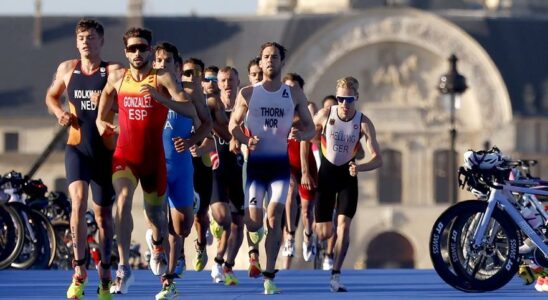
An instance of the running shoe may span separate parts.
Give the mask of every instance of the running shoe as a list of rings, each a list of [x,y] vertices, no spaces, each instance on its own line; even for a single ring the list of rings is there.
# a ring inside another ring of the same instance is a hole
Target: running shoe
[[[249,237],[252,243],[253,243],[256,245],[260,243],[260,242],[263,238],[265,234],[264,226],[263,228],[262,226],[258,231],[254,232],[249,231]]]
[[[155,299],[158,300],[168,300],[177,299],[180,295],[176,287],[175,282],[171,281],[169,284],[163,285],[162,290],[158,293],[156,294]]]
[[[282,252],[282,256],[287,257],[294,257],[295,255],[295,240],[293,239],[287,239],[285,242]]]
[[[249,277],[253,278],[257,278],[262,276],[262,270],[258,260],[255,259],[251,257],[249,259],[249,264],[248,273]]]
[[[112,281],[110,280],[101,280],[97,289],[97,296],[99,300],[110,300],[114,298],[110,292],[110,290],[112,286]]]
[[[196,242],[195,248],[196,246],[197,255],[194,261],[194,270],[197,271],[202,271],[205,267],[207,263],[208,259],[207,253],[205,247],[202,249],[201,250]]]
[[[333,258],[327,255],[325,255],[322,265],[322,269],[328,271],[332,270],[333,268]]]
[[[149,267],[154,275],[159,276],[166,272],[167,268],[167,260],[164,252],[163,256],[155,250],[154,250],[152,229],[147,229],[145,234],[145,238],[148,248],[150,255],[149,263]]]
[[[210,222],[210,231],[215,239],[220,240],[224,231],[224,229],[212,218]]]
[[[166,254],[162,246],[155,246],[151,252],[150,267],[151,270],[154,275],[159,276],[167,272],[167,259]]]
[[[239,282],[232,269],[225,266],[223,270],[224,274],[224,279],[225,285],[229,286],[238,285]]]
[[[85,287],[87,283],[87,276],[86,278],[82,278],[75,274],[74,274],[72,278],[72,282],[67,291],[67,299],[83,299]]]
[[[278,294],[282,291],[281,290],[277,288],[277,287],[272,279],[265,279],[264,282],[264,294],[267,295]]]
[[[331,274],[330,287],[331,292],[347,292],[347,290],[345,286],[340,282],[340,274],[333,274],[332,276]]]
[[[179,257],[178,261],[177,259],[177,264],[175,268],[174,273],[181,277],[183,273],[186,269],[186,262],[184,258],[185,257]]]
[[[544,291],[543,288],[545,280],[544,277],[539,277],[536,282],[534,288],[535,286],[535,290],[539,291],[537,292],[542,292]]]
[[[528,285],[534,283],[536,278],[535,279],[535,275],[533,272],[528,266],[524,265],[520,265],[518,272],[518,276],[523,280],[524,284]]]
[[[313,261],[315,257],[317,252],[316,243],[316,238],[314,234],[312,234],[309,238],[308,244],[303,238],[302,250],[303,248],[303,259],[307,262]],[[303,234],[306,236],[306,233]]]
[[[211,271],[211,276],[214,282],[216,283],[220,283],[224,282],[224,278],[223,269],[221,265],[222,264],[215,263],[212,268]]]
[[[129,267],[124,265],[119,265],[118,269],[116,273],[116,279],[114,283],[111,287],[110,292],[113,294],[124,294],[128,293],[128,290],[130,286],[134,283],[134,276]]]

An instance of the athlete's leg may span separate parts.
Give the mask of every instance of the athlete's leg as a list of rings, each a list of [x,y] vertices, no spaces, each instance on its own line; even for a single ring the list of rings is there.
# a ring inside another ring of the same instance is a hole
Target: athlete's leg
[[[288,193],[285,205],[285,224],[282,225],[283,231],[284,241],[282,255],[285,257],[284,266],[285,269],[289,269],[291,264],[292,259],[295,254],[295,233],[297,225],[298,203],[297,198],[297,182],[295,177],[291,175],[290,180]]]
[[[101,251],[101,261],[103,266],[110,265],[114,232],[114,226],[112,214],[112,205],[106,206],[101,206],[94,203],[93,206],[96,221],[98,228],[99,243]],[[102,267],[98,269],[101,279],[111,279],[110,266],[108,269]]]
[[[82,261],[87,257],[85,251],[86,251],[87,225],[85,219],[85,213],[87,210],[88,188],[88,183],[82,180],[78,180],[70,183],[68,188],[71,199],[71,207],[70,228],[71,228],[74,256],[75,261]],[[81,278],[86,278],[87,276],[85,265],[77,263],[75,267],[75,273]]]
[[[281,240],[281,226],[282,216],[285,210],[285,199],[286,201],[289,187],[289,176],[286,178],[276,180],[271,183],[269,189],[271,193],[271,198],[267,208],[267,226],[268,232],[265,243],[267,258],[267,262],[265,270],[266,273],[274,273],[276,261],[279,252]]]
[[[126,169],[125,176],[119,176],[122,171],[113,174],[113,184],[116,195],[117,208],[115,212],[114,224],[115,231],[117,238],[118,248],[120,259],[119,265],[129,266],[129,251],[131,239],[131,235],[133,228],[133,220],[131,212],[134,192],[138,182],[128,169]]]
[[[178,238],[171,238],[176,242],[172,245],[170,242],[170,247],[178,247],[170,249],[170,256],[167,274],[173,274],[177,263],[178,255],[181,251],[180,247],[182,247],[184,239],[190,234],[194,220],[194,212],[192,206],[185,206],[187,207],[170,208],[170,213],[173,231],[174,235]]]
[[[334,262],[333,267],[333,271],[340,271],[348,250],[350,241],[350,236],[349,238],[350,231],[350,227],[352,219],[344,215],[339,214],[337,218],[337,224],[338,222],[337,231],[337,238],[334,250],[335,250]]]

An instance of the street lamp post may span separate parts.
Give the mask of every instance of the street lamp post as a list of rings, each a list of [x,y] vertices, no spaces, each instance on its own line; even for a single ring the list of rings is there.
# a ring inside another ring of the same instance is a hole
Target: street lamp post
[[[466,82],[466,78],[457,71],[457,63],[458,59],[454,53],[449,58],[450,68],[448,72],[440,77],[438,89],[442,95],[449,97],[450,113],[450,137],[449,174],[448,178],[450,191],[451,201],[453,204],[457,202],[457,161],[455,145],[456,144],[457,132],[455,124],[456,97],[461,95],[467,88]]]

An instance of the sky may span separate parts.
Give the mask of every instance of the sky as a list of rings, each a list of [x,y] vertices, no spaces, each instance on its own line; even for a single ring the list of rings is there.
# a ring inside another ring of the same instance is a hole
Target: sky
[[[257,0],[144,0],[144,15],[189,15],[192,13],[203,16],[224,15],[240,16],[247,15],[255,15],[257,7]],[[42,0],[42,14],[59,16],[70,15],[125,15],[127,8],[127,0]],[[34,6],[35,0],[0,0],[0,15],[32,15],[34,12]]]

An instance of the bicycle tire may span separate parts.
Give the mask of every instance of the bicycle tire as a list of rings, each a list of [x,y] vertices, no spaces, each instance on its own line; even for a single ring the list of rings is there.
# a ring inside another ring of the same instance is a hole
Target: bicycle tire
[[[475,200],[466,200],[458,203],[446,209],[435,221],[430,234],[429,247],[430,257],[435,270],[442,280],[455,289],[466,292],[481,292],[481,289],[474,287],[472,282],[461,276],[452,267],[448,252],[449,242],[449,231],[452,225],[459,215],[473,207],[477,207],[477,209],[486,209],[486,203]]]
[[[17,213],[10,207],[2,204],[0,207],[0,219],[1,217],[0,225],[4,224],[1,229],[0,235],[2,235],[2,239],[5,239],[5,243],[0,258],[0,270],[9,267],[13,261],[17,258],[23,247],[24,237],[24,232],[23,223]]]
[[[25,214],[32,231],[35,236],[35,240],[32,239],[28,228],[25,223],[23,224],[24,232],[24,241],[23,248],[16,259],[12,262],[11,267],[18,269],[27,269],[31,267],[39,256],[40,248],[42,247],[41,243],[43,243],[43,237],[40,233],[40,229],[37,222],[33,220],[32,213],[31,209],[26,206],[25,204],[17,202],[9,202],[7,205],[14,209],[21,218],[22,221],[25,220]]]
[[[450,230],[449,249],[449,257],[452,265],[456,273],[471,282],[472,286],[482,291],[492,291],[500,288],[507,284],[517,273],[521,260],[519,253],[520,237],[519,229],[511,218],[498,207],[494,210],[488,226],[490,230],[486,231],[486,238],[493,236],[493,242],[479,250],[475,250],[471,248],[473,236],[479,221],[479,216],[486,211],[477,205],[477,209],[470,209],[458,217],[452,225]]]
[[[39,250],[39,256],[35,262],[32,268],[44,269],[48,269],[52,266],[55,256],[57,249],[57,243],[55,231],[53,227],[48,218],[39,211],[32,209],[32,218],[37,222],[41,237],[42,241],[41,246]]]

